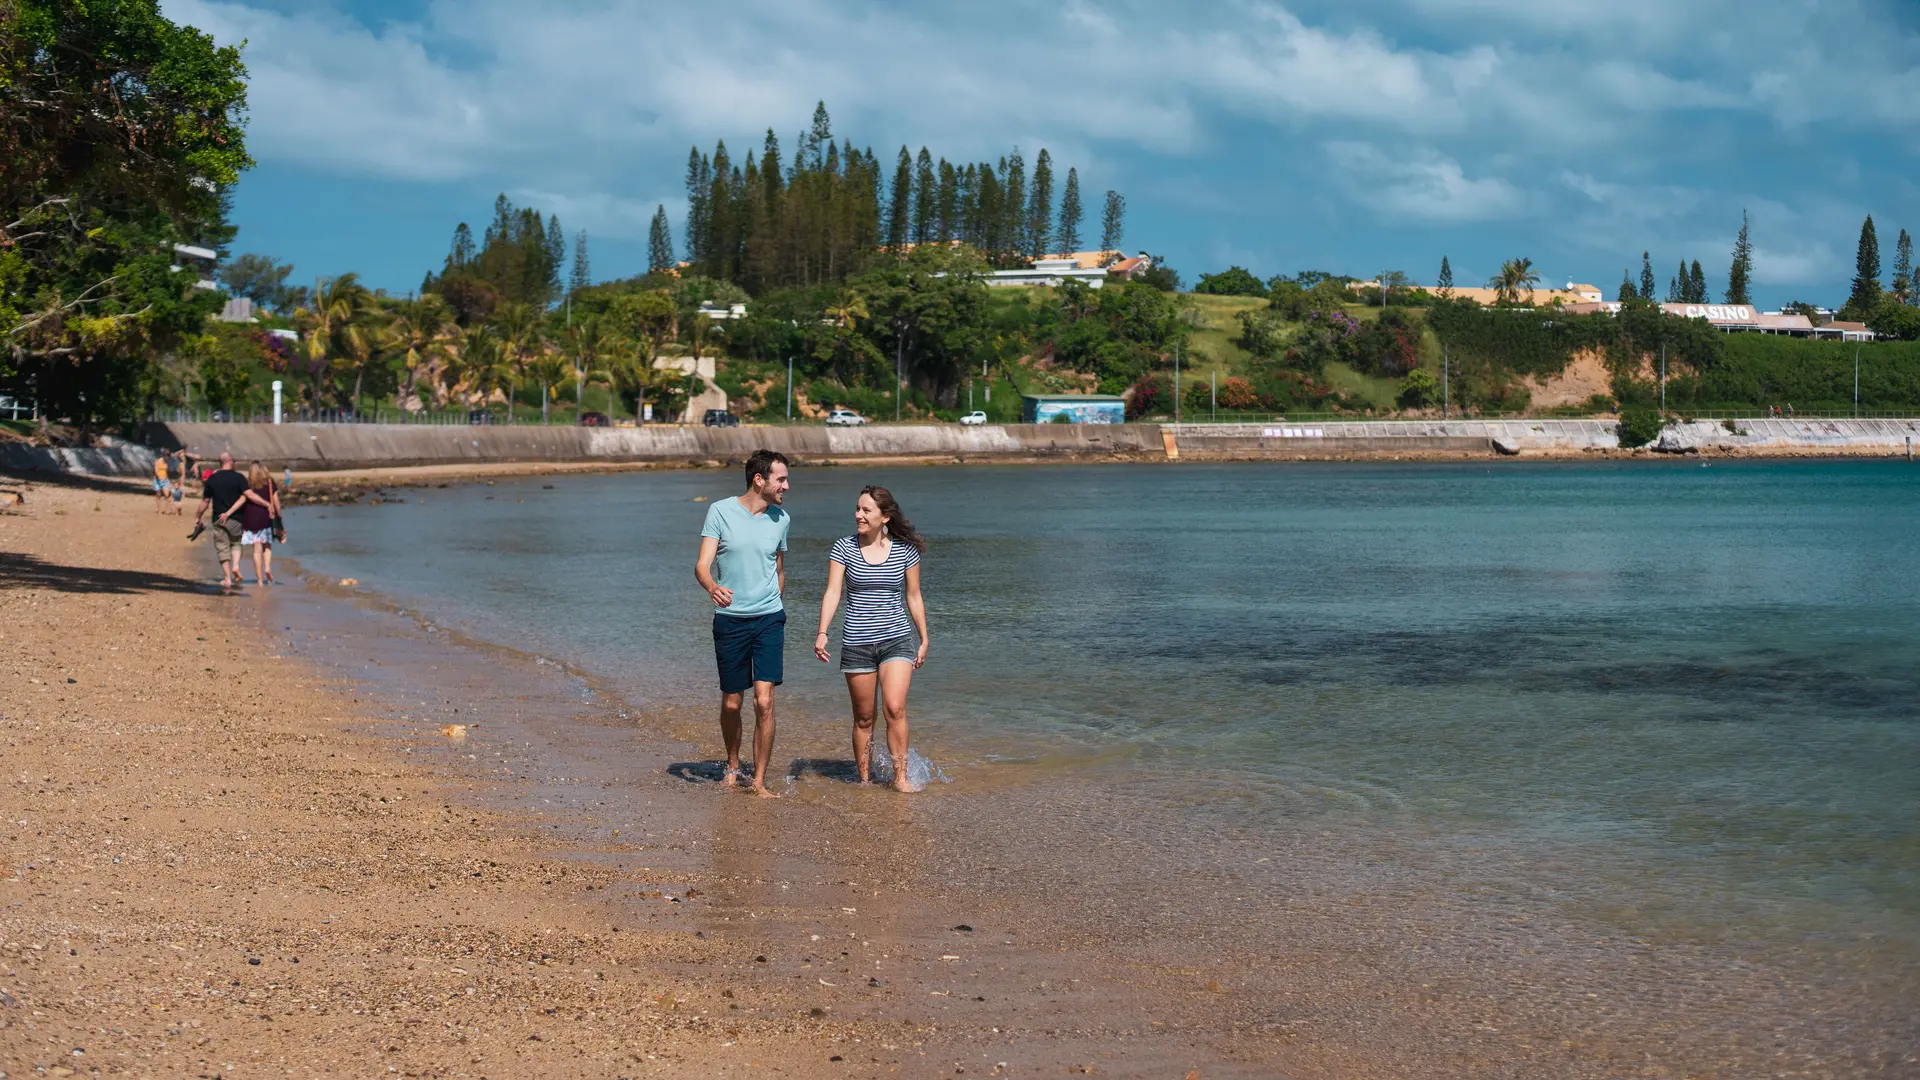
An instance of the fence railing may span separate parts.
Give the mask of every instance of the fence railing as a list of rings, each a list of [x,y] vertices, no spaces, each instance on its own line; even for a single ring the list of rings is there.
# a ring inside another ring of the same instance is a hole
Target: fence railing
[[[360,424],[397,424],[431,426],[456,426],[510,424],[517,421],[504,414],[480,410],[425,410],[411,412],[390,407],[358,411],[338,409],[290,409],[282,411],[282,423]],[[203,407],[155,409],[148,416],[149,422],[168,423],[273,423],[273,414],[267,410],[225,410]]]

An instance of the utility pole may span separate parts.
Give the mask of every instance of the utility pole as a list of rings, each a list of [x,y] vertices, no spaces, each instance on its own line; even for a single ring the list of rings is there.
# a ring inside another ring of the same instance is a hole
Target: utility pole
[[[1859,414],[1859,362],[1860,346],[1857,342],[1854,360],[1854,394],[1854,416],[1857,420]]]
[[[1449,419],[1450,399],[1449,393],[1450,385],[1450,361],[1447,349],[1443,342],[1443,421]]]
[[[792,415],[793,393],[793,358],[790,354],[787,360],[787,394],[786,419],[791,423]]]
[[[1660,388],[1661,398],[1661,411],[1663,415],[1666,411],[1666,390],[1667,372],[1666,345],[1663,341],[1661,348],[1661,384]]]
[[[1210,421],[1217,422],[1217,368],[1210,371]]]

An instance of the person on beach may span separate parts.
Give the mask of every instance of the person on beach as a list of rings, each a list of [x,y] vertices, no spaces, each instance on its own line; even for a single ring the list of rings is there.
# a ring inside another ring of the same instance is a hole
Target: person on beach
[[[170,493],[169,476],[168,477],[170,455],[163,454],[155,458],[154,465],[153,488],[156,501],[156,513],[165,514]]]
[[[702,529],[694,577],[715,606],[712,633],[721,691],[720,724],[726,756],[725,782],[736,785],[740,777],[741,715],[744,692],[753,692],[755,717],[751,790],[763,798],[778,797],[765,786],[775,733],[774,689],[783,681],[785,613],[783,604],[784,564],[790,518],[782,506],[789,484],[789,466],[784,455],[760,448],[748,458],[745,466],[746,492],[711,504]]]
[[[256,584],[264,586],[276,583],[271,572],[271,551],[274,540],[273,529],[280,512],[277,490],[267,470],[260,461],[251,461],[247,476],[248,488],[219,523],[238,513],[242,529],[240,543],[243,548],[250,548],[256,572]],[[234,551],[235,577],[239,576],[238,565],[239,551]]]
[[[168,476],[174,516],[179,516],[183,513],[184,491],[187,478],[191,475],[191,463],[199,458],[184,447],[167,456],[168,460]]]
[[[223,588],[240,585],[240,556],[241,522],[231,520],[230,513],[249,488],[247,477],[233,469],[233,458],[230,451],[223,451],[219,456],[220,467],[206,476],[203,483],[203,498],[196,516],[196,535],[211,511],[214,519],[211,526],[217,558],[221,569]]]
[[[848,605],[841,629],[840,668],[849,689],[853,717],[852,746],[860,783],[869,784],[872,735],[876,716],[876,696],[886,719],[887,753],[892,764],[893,788],[903,792],[913,791],[908,775],[909,738],[906,705],[912,673],[924,663],[930,646],[918,566],[925,544],[887,489],[870,485],[862,489],[855,505],[856,534],[836,540],[829,551],[829,575],[813,650],[819,661],[829,662],[829,631],[844,588]]]

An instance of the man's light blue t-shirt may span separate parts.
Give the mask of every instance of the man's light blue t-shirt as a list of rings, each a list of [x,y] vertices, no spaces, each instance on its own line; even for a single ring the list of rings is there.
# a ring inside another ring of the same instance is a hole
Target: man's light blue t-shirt
[[[700,535],[718,539],[718,547],[712,570],[716,582],[733,591],[732,604],[714,610],[720,614],[743,617],[764,615],[783,610],[777,563],[777,554],[786,550],[790,516],[779,506],[769,505],[760,515],[749,512],[735,496],[711,504]]]

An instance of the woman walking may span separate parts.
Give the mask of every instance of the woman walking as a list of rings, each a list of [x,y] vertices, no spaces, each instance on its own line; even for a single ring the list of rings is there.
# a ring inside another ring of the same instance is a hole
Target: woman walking
[[[909,745],[906,705],[912,672],[924,663],[930,643],[920,586],[919,563],[925,544],[890,493],[883,487],[867,486],[859,494],[855,514],[856,534],[836,541],[830,550],[829,574],[814,651],[818,660],[829,662],[829,631],[844,590],[848,605],[841,629],[840,668],[849,688],[853,715],[852,746],[861,784],[870,783],[870,755],[877,700],[886,717],[886,742],[896,791],[913,792],[907,773]]]
[[[220,521],[236,512],[240,514],[242,528],[241,545],[251,547],[256,573],[256,585],[276,584],[271,572],[271,550],[274,539],[273,530],[280,513],[277,489],[262,463],[255,459],[250,465],[248,475],[248,489]],[[238,553],[236,551],[236,579]]]

